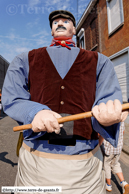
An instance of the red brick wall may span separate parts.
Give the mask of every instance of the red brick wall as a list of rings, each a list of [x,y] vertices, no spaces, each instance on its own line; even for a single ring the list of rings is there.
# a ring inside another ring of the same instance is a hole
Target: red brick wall
[[[99,23],[100,47],[100,52],[107,56],[110,56],[119,51],[129,46],[129,0],[123,0],[124,18],[124,25],[121,27],[110,36],[108,34],[108,26],[107,13],[106,4],[106,0],[99,0],[98,5]]]
[[[95,51],[99,51],[99,38],[98,27],[98,18],[97,13],[98,15],[97,8],[97,4],[90,12],[88,16],[81,27],[82,28],[86,29],[85,30],[85,40],[86,50],[90,50],[96,45],[98,45],[98,46],[93,49]],[[79,44],[76,45],[79,46]]]

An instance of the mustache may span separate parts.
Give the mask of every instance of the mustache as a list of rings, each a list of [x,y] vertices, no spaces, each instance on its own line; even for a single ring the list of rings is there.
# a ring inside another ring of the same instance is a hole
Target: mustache
[[[67,29],[63,26],[60,26],[56,28],[56,32],[58,29],[62,29],[66,30]]]

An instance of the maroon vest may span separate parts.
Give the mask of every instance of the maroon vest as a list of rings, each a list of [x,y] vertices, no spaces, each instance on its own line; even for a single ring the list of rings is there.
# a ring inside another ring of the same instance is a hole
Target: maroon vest
[[[64,78],[64,79],[61,78],[47,52],[46,47],[42,48],[36,49],[29,52],[29,87],[31,96],[31,100],[46,105],[54,111],[58,113],[62,113],[75,114],[86,112],[91,110],[93,104],[95,99],[96,85],[96,71],[98,56],[97,52],[93,52],[84,50],[85,49],[81,49],[75,61],[70,69]],[[87,139],[97,139],[97,134],[92,128],[91,122],[91,118],[86,118],[88,119],[83,119],[75,121],[74,122],[73,134],[78,135]]]

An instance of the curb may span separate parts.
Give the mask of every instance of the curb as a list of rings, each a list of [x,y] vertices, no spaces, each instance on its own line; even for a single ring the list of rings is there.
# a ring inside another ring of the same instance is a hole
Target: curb
[[[129,152],[124,149],[121,150],[126,154],[129,155]]]

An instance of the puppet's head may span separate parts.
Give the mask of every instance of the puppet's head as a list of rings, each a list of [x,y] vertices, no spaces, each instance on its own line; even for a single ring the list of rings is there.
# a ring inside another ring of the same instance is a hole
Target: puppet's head
[[[76,34],[76,30],[75,26],[76,24],[75,19],[71,12],[64,10],[58,10],[51,12],[49,16],[50,26],[52,30],[51,32],[53,37],[55,38],[60,37],[64,37],[68,38],[67,37],[71,38]]]

